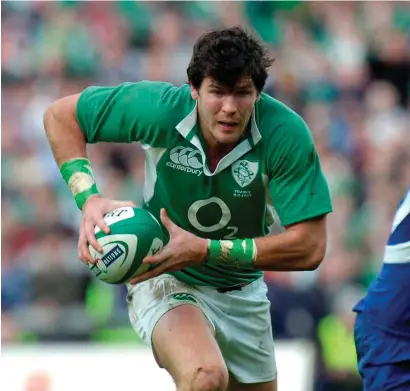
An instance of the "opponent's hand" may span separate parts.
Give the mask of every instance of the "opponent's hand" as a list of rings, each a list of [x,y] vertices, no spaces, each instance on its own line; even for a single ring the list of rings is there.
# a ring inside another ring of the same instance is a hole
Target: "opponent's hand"
[[[128,206],[135,207],[135,203],[131,201],[121,201],[109,199],[98,195],[94,195],[87,199],[82,209],[83,217],[79,234],[78,249],[79,259],[86,264],[95,262],[89,251],[88,244],[90,244],[99,252],[103,251],[102,247],[96,239],[94,232],[95,226],[97,226],[108,235],[110,231],[104,220],[104,215],[109,212],[115,209]]]
[[[150,270],[131,280],[130,281],[131,286],[157,276],[165,272],[176,271],[195,264],[204,263],[208,252],[208,241],[193,234],[183,229],[171,221],[168,216],[165,209],[161,209],[160,213],[160,217],[163,224],[168,231],[170,236],[170,240],[160,253],[150,256],[144,258],[143,263],[148,264],[159,264],[155,268]]]

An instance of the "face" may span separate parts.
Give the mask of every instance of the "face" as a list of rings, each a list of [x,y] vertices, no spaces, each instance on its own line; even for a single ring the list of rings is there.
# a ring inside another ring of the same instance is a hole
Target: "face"
[[[245,131],[253,110],[255,103],[260,97],[250,77],[245,77],[238,82],[236,86],[232,90],[225,86],[219,84],[211,78],[206,77],[198,90],[191,86],[191,92],[192,98],[198,101],[198,114],[202,132],[209,147],[216,147],[222,144],[227,145],[237,143]]]

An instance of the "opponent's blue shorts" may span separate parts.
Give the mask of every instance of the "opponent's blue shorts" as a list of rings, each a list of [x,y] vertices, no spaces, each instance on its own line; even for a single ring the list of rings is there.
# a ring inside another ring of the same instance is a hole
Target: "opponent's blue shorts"
[[[381,327],[374,319],[370,318],[367,314],[358,312],[356,320],[354,332],[355,342],[358,359],[358,368],[363,381],[363,391],[410,391],[410,329],[409,334],[399,331],[386,329]]]

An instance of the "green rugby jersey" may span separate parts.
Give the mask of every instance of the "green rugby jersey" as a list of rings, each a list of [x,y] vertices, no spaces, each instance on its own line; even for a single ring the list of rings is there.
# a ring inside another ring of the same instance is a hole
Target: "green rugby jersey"
[[[273,207],[284,226],[329,213],[332,209],[328,188],[309,129],[301,117],[282,103],[263,93],[255,105],[247,138],[240,142],[230,153],[223,157],[213,172],[209,169],[205,147],[197,119],[196,102],[191,98],[189,85],[177,87],[165,82],[142,81],[135,83],[125,83],[115,87],[89,87],[81,93],[77,107],[77,119],[88,143],[105,142],[140,142],[145,153],[144,206],[159,220],[159,209],[164,207],[172,220],[181,227],[201,237],[213,239],[230,239],[266,236],[273,221]],[[253,281],[264,273],[255,269],[240,269],[229,266],[196,265],[171,274],[185,283],[221,287]],[[164,227],[166,238],[168,233]]]

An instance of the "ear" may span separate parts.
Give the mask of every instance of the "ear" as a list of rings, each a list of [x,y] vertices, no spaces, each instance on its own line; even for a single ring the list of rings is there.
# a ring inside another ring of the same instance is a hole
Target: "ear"
[[[260,97],[260,93],[258,93],[256,98],[256,102],[259,101],[261,96]]]
[[[198,100],[199,96],[199,93],[197,89],[190,84],[191,96],[194,100]]]

